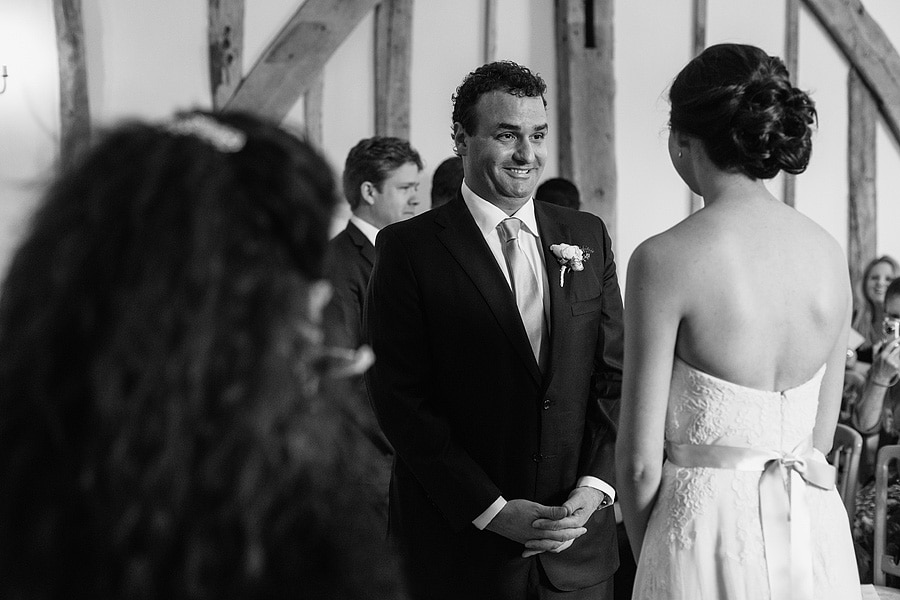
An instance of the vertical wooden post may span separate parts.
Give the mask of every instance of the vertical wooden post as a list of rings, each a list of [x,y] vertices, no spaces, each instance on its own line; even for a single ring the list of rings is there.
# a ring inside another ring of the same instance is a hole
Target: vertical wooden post
[[[708,15],[707,0],[694,0],[693,5],[693,25],[692,48],[692,58],[698,55],[706,48],[706,35]],[[699,210],[704,206],[702,198],[688,189],[689,211],[693,213]]]
[[[495,61],[497,56],[497,0],[485,0],[484,46],[484,62],[487,63]]]
[[[375,131],[377,135],[389,135],[404,138],[409,137],[410,91],[410,76],[413,0],[382,0],[375,10]]]
[[[851,68],[848,78],[848,179],[849,187],[848,210],[848,260],[852,281],[858,281],[867,262],[876,256],[877,248],[876,226],[877,220],[877,211],[875,179],[876,175],[876,128],[877,108],[869,90],[855,68]]]
[[[223,108],[241,83],[244,21],[244,0],[208,0],[208,36],[209,72],[213,105],[215,111]]]
[[[614,107],[615,87],[613,57],[613,0],[556,0],[556,36],[558,81],[560,174],[574,182],[581,192],[583,209],[603,217],[615,240],[617,179],[615,158]]]
[[[83,34],[81,0],[54,0],[53,4],[57,44],[60,85],[60,164],[63,168],[71,164],[83,147],[89,144],[91,131],[89,100]]]
[[[784,61],[794,86],[798,86],[799,24],[799,0],[786,0],[786,16]],[[783,178],[783,201],[790,206],[795,206],[796,183],[794,174],[784,173]]]
[[[324,86],[323,77],[321,71],[308,88],[304,96],[304,127],[308,141],[321,148],[323,141],[323,120],[322,116],[323,106],[323,90]]]

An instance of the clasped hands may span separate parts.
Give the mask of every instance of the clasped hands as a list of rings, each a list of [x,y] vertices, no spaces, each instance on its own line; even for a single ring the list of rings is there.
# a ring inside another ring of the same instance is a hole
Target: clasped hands
[[[570,494],[566,502],[561,506],[546,506],[528,500],[516,499],[508,501],[504,508],[491,520],[486,529],[524,545],[525,549],[521,555],[525,558],[545,552],[560,553],[571,545],[574,540],[588,531],[584,525],[592,514],[602,503],[605,496],[602,491],[589,487],[577,487]]]

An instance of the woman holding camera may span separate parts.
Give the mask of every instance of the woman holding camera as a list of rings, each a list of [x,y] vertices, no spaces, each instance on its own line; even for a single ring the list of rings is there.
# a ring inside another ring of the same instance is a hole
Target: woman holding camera
[[[883,336],[873,347],[873,361],[858,401],[853,407],[851,423],[864,437],[877,437],[877,444],[864,444],[864,453],[860,466],[861,481],[865,484],[857,495],[857,508],[852,529],[861,582],[866,583],[871,582],[873,577],[872,564],[874,533],[874,464],[878,449],[885,445],[898,443],[900,437],[900,386],[896,385],[900,378],[900,279],[894,279],[885,293],[882,327]],[[892,552],[900,552],[900,482],[894,472],[888,490],[887,539],[896,545]]]

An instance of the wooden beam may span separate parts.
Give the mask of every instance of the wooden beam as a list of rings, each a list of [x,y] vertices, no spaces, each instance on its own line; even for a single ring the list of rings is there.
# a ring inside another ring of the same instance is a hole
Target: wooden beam
[[[208,35],[209,69],[213,109],[218,110],[225,106],[240,84],[242,75],[244,16],[244,0],[208,0]]]
[[[707,0],[694,0],[693,5],[692,57],[696,57],[706,48],[706,35],[708,15]],[[698,211],[703,207],[703,202],[702,198],[688,189],[687,194],[688,194],[689,208],[691,213]]]
[[[849,187],[848,210],[848,260],[852,281],[859,281],[866,263],[877,255],[877,242],[876,225],[877,221],[876,176],[876,131],[877,109],[869,90],[856,70],[851,68],[848,78],[848,181]]]
[[[409,137],[410,116],[410,69],[412,49],[412,20],[413,0],[382,0],[375,10],[375,134],[400,137],[405,139]]]
[[[322,117],[323,105],[323,91],[324,85],[321,71],[314,82],[309,87],[304,96],[304,124],[307,140],[318,147],[322,147],[323,137],[323,121]]]
[[[81,0],[54,0],[53,4],[56,33],[60,84],[60,162],[62,167],[68,166],[78,155],[82,148],[89,144],[91,129],[89,100],[82,19]]]
[[[789,73],[792,82],[796,87],[798,80],[799,50],[799,0],[786,0],[785,9],[786,24],[785,29],[785,44],[783,60]],[[794,174],[783,173],[783,202],[790,206],[795,206],[796,184]]]
[[[306,0],[299,8],[269,46],[245,78],[225,107],[229,109],[249,111],[278,121],[282,121],[297,101],[308,89],[333,53],[376,4],[378,0]]]
[[[860,0],[803,0],[804,4],[818,20],[844,54],[850,63],[859,73],[861,80],[867,85],[888,129],[896,141],[900,144],[900,56],[883,31],[865,9]]]
[[[485,0],[484,46],[484,62],[487,63],[497,60],[497,0]]]
[[[615,240],[617,179],[615,154],[614,113],[615,84],[613,64],[613,0],[556,0],[556,37],[557,59],[560,174],[574,182],[581,192],[583,209],[603,217]]]

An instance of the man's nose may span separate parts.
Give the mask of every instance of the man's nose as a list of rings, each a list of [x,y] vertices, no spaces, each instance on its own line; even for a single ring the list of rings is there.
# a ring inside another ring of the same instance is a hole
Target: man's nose
[[[532,142],[528,138],[524,138],[519,141],[516,148],[515,159],[522,163],[532,163],[535,157],[535,154]]]

